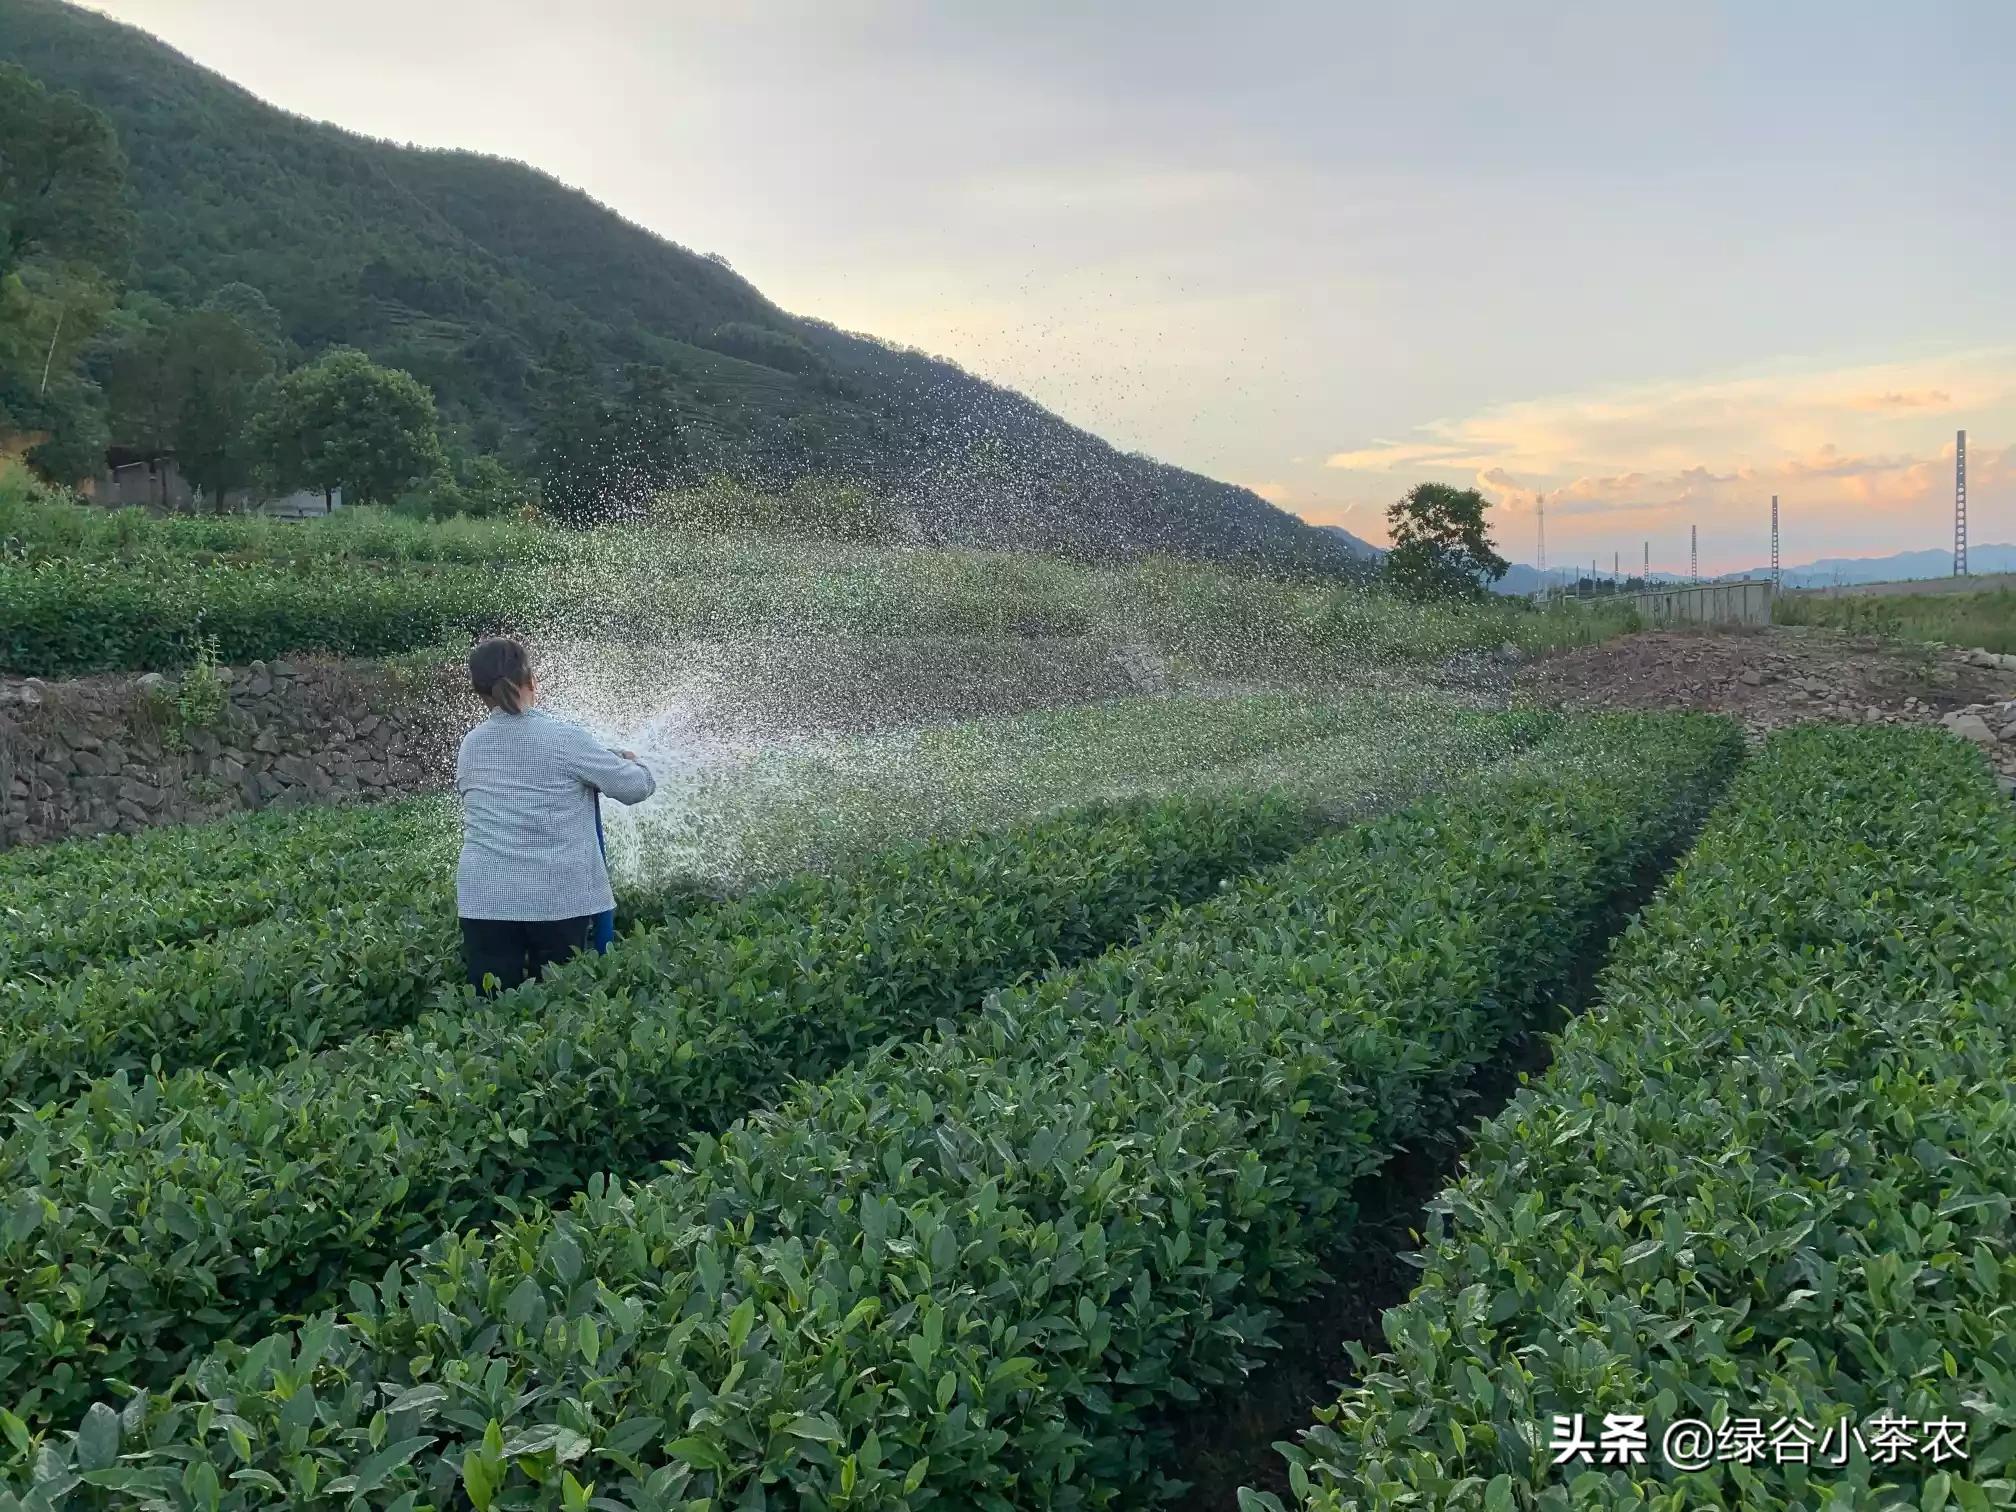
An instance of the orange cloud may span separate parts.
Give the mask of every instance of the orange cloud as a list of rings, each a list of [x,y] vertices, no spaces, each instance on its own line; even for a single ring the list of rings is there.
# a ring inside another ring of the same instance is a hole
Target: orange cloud
[[[1778,494],[1787,549],[1811,556],[1881,552],[1950,539],[1955,425],[1971,427],[1970,506],[1976,539],[2016,539],[2016,360],[2016,347],[1828,370],[1750,374],[1506,403],[1463,418],[1429,422],[1407,437],[1383,438],[1329,455],[1326,466],[1348,476],[1342,487],[1367,502],[1385,502],[1422,477],[1471,484],[1489,497],[1502,549],[1529,560],[1538,544],[1537,506],[1544,502],[1551,555],[1565,561],[1630,550],[1650,535],[1657,567],[1664,533],[1668,560],[1685,555],[1687,526],[1700,526],[1704,571],[1714,560],[1741,567],[1768,557],[1770,497]]]
[[[1847,401],[1850,408],[1870,411],[1931,408],[1948,409],[1954,407],[1950,394],[1938,389],[1915,392],[1892,391],[1886,393],[1855,396]]]
[[[1296,495],[1296,491],[1288,484],[1275,481],[1263,481],[1261,482],[1238,482],[1235,486],[1244,487],[1268,502],[1280,507],[1287,507]]]

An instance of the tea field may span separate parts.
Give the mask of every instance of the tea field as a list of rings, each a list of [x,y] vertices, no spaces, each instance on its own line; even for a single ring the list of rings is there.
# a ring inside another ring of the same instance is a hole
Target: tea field
[[[1316,706],[1265,696],[1195,708],[1125,703],[944,728],[912,765],[881,736],[769,774],[732,800],[766,862],[710,876],[638,871],[620,892],[618,945],[487,1002],[456,983],[451,814],[437,801],[267,816],[1,855],[0,1508],[988,1509],[1144,1507],[1177,1495],[1175,1449],[1297,1341],[1296,1304],[1394,1242],[1362,1219],[1367,1197],[1424,1148],[1468,1150],[1425,1228],[1425,1269],[1347,1385],[1238,1496],[1242,1507],[1995,1506],[2016,1502],[2015,1164],[2016,818],[1973,751],[1938,735],[1823,727],[1777,736],[1748,758],[1732,725],[1699,715],[1426,715],[1402,701]],[[1556,1415],[1967,1421],[1965,1462],[1852,1454],[1844,1465],[1552,1463]],[[1515,1056],[1537,1068],[1502,1109],[1479,1099]]]
[[[0,467],[0,673],[57,678],[190,667],[205,646],[226,665],[306,653],[372,658],[465,649],[471,637],[504,629],[540,640],[571,639],[631,644],[749,635],[1091,637],[1132,640],[1213,672],[1315,675],[1390,663],[1412,665],[1512,642],[1528,652],[1603,639],[1623,626],[1620,615],[1537,611],[1523,601],[1433,607],[1413,604],[1349,581],[1270,579],[1211,565],[1160,559],[1098,566],[1027,553],[941,548],[677,525],[568,530],[510,519],[418,521],[363,507],[299,524],[247,516],[171,517],[80,505]]]

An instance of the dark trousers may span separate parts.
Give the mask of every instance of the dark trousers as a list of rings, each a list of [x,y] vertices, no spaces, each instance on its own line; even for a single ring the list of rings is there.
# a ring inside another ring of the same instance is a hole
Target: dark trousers
[[[498,988],[512,988],[537,975],[549,964],[556,963],[589,946],[593,915],[554,921],[504,921],[461,918],[465,963],[470,983],[485,992],[485,977],[495,977]]]

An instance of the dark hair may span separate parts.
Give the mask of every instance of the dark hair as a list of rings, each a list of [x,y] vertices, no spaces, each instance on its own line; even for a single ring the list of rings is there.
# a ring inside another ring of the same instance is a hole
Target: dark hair
[[[474,692],[491,708],[513,713],[520,712],[527,685],[531,678],[531,666],[529,654],[523,644],[512,638],[495,637],[482,640],[472,649],[469,659],[469,671]]]

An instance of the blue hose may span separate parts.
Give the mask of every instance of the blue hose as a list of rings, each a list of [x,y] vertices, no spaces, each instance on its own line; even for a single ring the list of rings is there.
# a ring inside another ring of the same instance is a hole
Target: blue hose
[[[614,908],[593,916],[590,933],[593,946],[598,953],[606,953],[612,944],[614,936]],[[601,796],[598,790],[595,796],[595,820],[598,846],[604,857],[606,868],[606,841],[604,837],[600,804]]]

